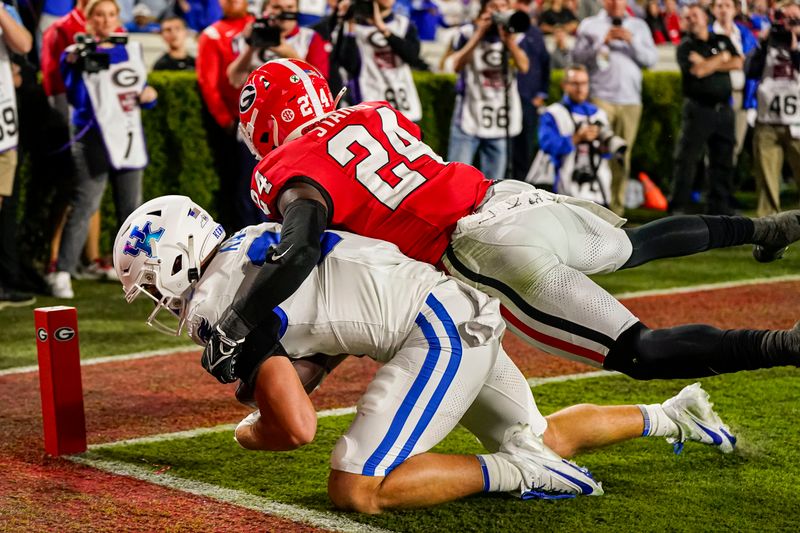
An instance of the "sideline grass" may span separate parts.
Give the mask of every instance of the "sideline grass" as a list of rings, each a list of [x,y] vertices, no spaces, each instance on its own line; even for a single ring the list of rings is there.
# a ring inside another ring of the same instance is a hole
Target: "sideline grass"
[[[36,350],[33,308],[60,305],[77,307],[81,355],[83,359],[184,346],[191,348],[195,346],[188,338],[170,336],[158,333],[143,322],[152,310],[152,305],[148,299],[141,298],[129,305],[125,302],[120,283],[115,282],[73,281],[76,298],[72,300],[64,300],[47,297],[38,297],[33,307],[9,308],[0,311],[0,369],[36,364]]]
[[[737,453],[726,456],[709,447],[689,442],[681,456],[675,456],[663,439],[642,439],[578,457],[577,462],[590,468],[606,489],[606,496],[553,502],[523,502],[504,495],[478,496],[432,509],[390,513],[377,517],[347,515],[350,519],[397,531],[543,531],[624,530],[648,531],[747,530],[796,530],[800,514],[800,500],[794,483],[800,474],[800,452],[797,445],[800,434],[794,425],[800,414],[800,369],[777,369],[709,378],[702,381],[720,413],[741,441]],[[329,453],[338,436],[346,429],[352,416],[321,418],[315,442],[299,451],[284,453],[247,452],[238,448],[227,431],[178,440],[95,449],[94,456],[150,467],[155,471],[169,467],[172,475],[242,491],[273,500],[317,510],[332,510],[325,493]],[[543,414],[574,403],[655,403],[674,394],[689,381],[637,382],[624,377],[607,378],[547,384],[533,389]],[[465,430],[457,430],[437,447],[436,452],[474,453],[482,450]]]
[[[130,305],[125,303],[118,283],[86,282],[74,282],[76,298],[71,301],[40,297],[35,306],[70,305],[77,307],[78,313],[82,359],[183,346],[194,347],[188,339],[172,337],[158,333],[143,323],[150,310],[150,302],[143,298]],[[593,278],[611,293],[678,287],[718,282],[787,275],[800,273],[800,250],[791,250],[786,259],[765,265],[757,263],[751,258],[749,246],[718,250],[690,257],[658,261],[636,268]],[[0,369],[36,364],[32,307],[0,310]]]

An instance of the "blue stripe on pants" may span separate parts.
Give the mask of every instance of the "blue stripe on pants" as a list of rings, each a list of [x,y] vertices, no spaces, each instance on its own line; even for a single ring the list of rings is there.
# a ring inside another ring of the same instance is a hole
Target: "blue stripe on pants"
[[[457,328],[452,319],[442,304],[431,294],[427,298],[426,302],[434,311],[437,317],[443,324],[449,340],[451,352],[450,360],[437,387],[411,435],[392,464],[386,469],[386,475],[407,459],[417,442],[427,428],[432,418],[438,409],[444,397],[456,374],[462,358],[462,349],[461,340]]]
[[[422,330],[429,345],[429,349],[420,371],[394,417],[386,435],[377,448],[366,462],[362,474],[373,477],[377,468],[396,441],[414,406],[429,380],[437,364],[441,350],[441,346],[438,338],[430,325],[421,313],[417,316],[416,324]]]

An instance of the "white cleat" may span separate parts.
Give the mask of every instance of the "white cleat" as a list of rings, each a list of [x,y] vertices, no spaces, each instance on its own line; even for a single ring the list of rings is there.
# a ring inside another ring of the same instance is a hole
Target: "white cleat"
[[[553,499],[572,498],[580,494],[598,496],[604,493],[600,483],[595,481],[588,470],[562,458],[545,445],[541,437],[534,434],[528,424],[518,424],[506,430],[505,439],[498,452],[507,460],[519,469],[523,477],[523,481],[520,487],[519,497],[524,500],[531,499]]]
[[[667,441],[673,444],[675,453],[678,454],[682,451],[684,442],[690,440],[715,446],[724,453],[732,452],[736,444],[736,439],[731,433],[729,427],[725,425],[713,409],[707,392],[702,389],[700,383],[695,383],[684,388],[675,396],[665,401],[662,405],[666,414],[678,426],[680,433],[679,438],[668,438]]]

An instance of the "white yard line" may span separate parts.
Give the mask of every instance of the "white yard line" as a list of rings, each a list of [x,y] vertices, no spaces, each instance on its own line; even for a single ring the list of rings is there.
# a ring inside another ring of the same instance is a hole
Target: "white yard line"
[[[800,280],[800,275],[786,275],[766,278],[757,278],[744,280],[697,285],[692,286],[629,292],[614,294],[615,298],[620,299],[626,299],[655,296],[664,296],[704,291],[718,290],[760,284],[778,283],[783,282]]]
[[[180,353],[198,352],[201,348],[197,346],[187,345],[186,347],[182,347],[148,351],[112,356],[107,356],[81,360],[81,366],[90,366],[112,362],[126,361],[173,355]],[[0,370],[0,376],[32,372],[38,372],[38,365],[30,365]]]
[[[147,468],[126,463],[92,457],[91,454],[66,457],[71,461],[111,473],[129,477],[172,489],[208,498],[282,518],[334,531],[350,532],[381,533],[390,531],[350,520],[342,514],[323,511],[317,511],[260,497],[241,491],[225,488],[202,482],[189,480],[166,473],[156,473]]]
[[[151,443],[172,440],[192,438],[196,436],[224,431],[233,431],[237,424],[224,424],[211,427],[202,428],[198,428],[190,430],[153,435],[105,443],[89,445],[88,448],[92,450],[136,444]],[[317,414],[318,418],[353,414],[357,411],[355,406],[338,408],[319,411]]]
[[[618,299],[628,299],[655,296],[664,296],[702,291],[717,290],[759,284],[775,283],[800,280],[800,275],[787,275],[767,278],[759,278],[729,282],[724,282],[692,286],[619,293],[613,295]],[[88,366],[113,362],[134,360],[160,356],[167,356],[182,353],[198,351],[199,347],[188,346],[184,348],[174,348],[141,352],[115,356],[111,356],[82,360],[80,366]],[[37,364],[0,370],[0,376],[39,371]]]
[[[598,370],[596,371],[592,371],[580,373],[555,376],[539,378],[533,377],[527,379],[528,384],[533,387],[550,383],[554,383],[577,380],[622,375],[618,372],[602,370]]]

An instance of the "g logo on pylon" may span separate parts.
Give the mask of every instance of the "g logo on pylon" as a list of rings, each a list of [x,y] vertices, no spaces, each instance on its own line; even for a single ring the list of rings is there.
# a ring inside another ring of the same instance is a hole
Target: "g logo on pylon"
[[[68,341],[75,337],[75,330],[69,327],[61,327],[56,330],[54,334],[54,338],[59,341]]]

